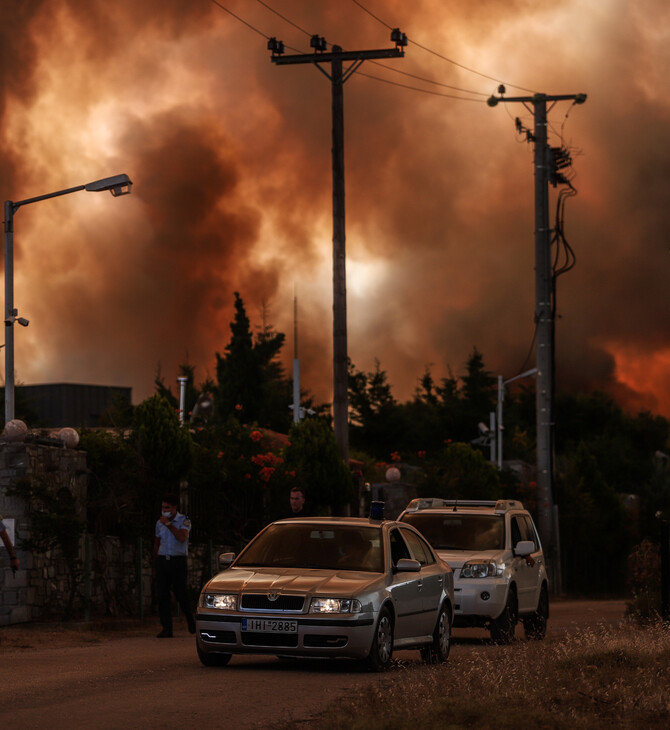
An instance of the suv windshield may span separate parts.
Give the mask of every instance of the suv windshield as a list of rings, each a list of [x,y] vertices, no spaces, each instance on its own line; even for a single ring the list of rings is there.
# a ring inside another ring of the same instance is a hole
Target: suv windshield
[[[461,513],[406,513],[401,520],[410,524],[421,532],[435,550],[499,550],[504,549],[504,521],[502,515],[467,514]]]
[[[272,525],[248,545],[235,563],[236,567],[310,568],[319,569],[383,572],[383,552],[381,542],[381,531],[378,527],[316,524],[280,524]]]

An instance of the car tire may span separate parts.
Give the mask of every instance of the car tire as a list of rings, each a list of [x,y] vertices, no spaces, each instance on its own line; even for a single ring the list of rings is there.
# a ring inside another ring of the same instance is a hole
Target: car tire
[[[524,631],[527,638],[531,640],[542,640],[546,637],[547,624],[549,613],[549,601],[547,589],[543,584],[540,594],[536,611],[528,616],[523,618]]]
[[[393,620],[391,614],[388,609],[383,608],[380,613],[367,663],[369,669],[376,672],[381,672],[386,670],[391,664],[393,649]]]
[[[499,617],[491,621],[490,628],[491,639],[497,644],[508,644],[513,641],[515,633],[515,628],[518,617],[518,603],[515,590],[510,588],[507,601],[504,608]]]
[[[430,645],[421,649],[421,657],[424,662],[430,664],[434,664],[443,663],[447,661],[449,655],[451,643],[451,625],[450,616],[445,604],[440,609],[436,626],[433,637],[433,643]]]
[[[229,653],[214,653],[204,652],[196,643],[198,658],[204,666],[211,667],[221,667],[228,664],[232,655]]]

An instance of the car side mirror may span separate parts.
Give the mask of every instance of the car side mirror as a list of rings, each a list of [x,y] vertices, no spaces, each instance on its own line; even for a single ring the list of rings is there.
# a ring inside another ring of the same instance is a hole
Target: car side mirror
[[[420,572],[421,568],[421,564],[418,560],[402,558],[397,561],[395,568],[397,572]]]
[[[514,552],[515,556],[524,557],[528,556],[535,551],[535,544],[531,541],[519,541],[515,547]]]
[[[228,552],[219,554],[218,561],[220,571],[226,570],[230,566],[233,561],[235,557],[235,552]]]

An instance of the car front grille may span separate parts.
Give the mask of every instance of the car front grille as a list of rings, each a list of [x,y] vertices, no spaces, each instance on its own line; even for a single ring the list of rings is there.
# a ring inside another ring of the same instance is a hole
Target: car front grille
[[[245,610],[258,610],[266,612],[301,612],[305,601],[305,596],[287,595],[279,595],[274,601],[269,598],[268,594],[245,594],[242,595],[241,604],[241,608]]]

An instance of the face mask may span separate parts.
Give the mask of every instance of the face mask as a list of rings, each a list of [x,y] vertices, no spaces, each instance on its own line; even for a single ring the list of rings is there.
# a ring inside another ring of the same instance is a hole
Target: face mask
[[[172,516],[172,512],[170,511],[163,511],[161,515],[168,518]]]

